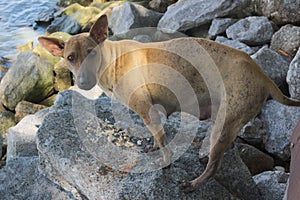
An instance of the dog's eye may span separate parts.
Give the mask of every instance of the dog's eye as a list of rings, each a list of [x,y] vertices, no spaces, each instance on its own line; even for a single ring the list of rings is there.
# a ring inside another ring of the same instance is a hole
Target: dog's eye
[[[74,60],[74,56],[73,55],[70,55],[66,58],[71,62],[75,61]]]

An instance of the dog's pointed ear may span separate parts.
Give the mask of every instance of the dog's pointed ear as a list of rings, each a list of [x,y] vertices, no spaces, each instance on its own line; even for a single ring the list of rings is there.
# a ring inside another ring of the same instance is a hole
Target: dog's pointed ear
[[[63,52],[65,44],[65,43],[62,39],[51,37],[39,37],[38,40],[42,46],[46,49],[54,56],[56,56],[63,57]]]
[[[108,20],[106,15],[103,15],[99,18],[98,18],[94,25],[92,27],[89,33],[90,33],[90,37],[98,44],[99,44],[104,41],[108,38]]]

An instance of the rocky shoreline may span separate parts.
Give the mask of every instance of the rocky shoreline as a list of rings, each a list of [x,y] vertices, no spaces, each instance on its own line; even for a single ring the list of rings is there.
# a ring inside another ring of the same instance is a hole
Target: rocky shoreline
[[[50,54],[38,44],[34,45],[30,43],[20,48],[20,52],[0,84],[0,139],[2,159],[0,173],[0,196],[4,199],[229,199],[283,199],[286,190],[289,174],[290,152],[290,137],[300,117],[300,108],[284,106],[271,99],[266,102],[260,114],[241,130],[233,148],[226,153],[221,170],[214,178],[193,193],[185,193],[179,189],[180,182],[187,178],[191,179],[198,176],[204,170],[205,162],[199,158],[199,149],[204,152],[203,144],[209,133],[211,121],[192,123],[193,119],[189,116],[183,121],[179,112],[165,120],[164,127],[170,140],[176,136],[181,125],[186,132],[197,130],[194,140],[185,153],[167,168],[137,173],[130,172],[128,163],[121,168],[116,167],[109,160],[122,160],[125,151],[136,159],[153,142],[151,136],[137,115],[131,112],[129,122],[127,115],[128,111],[123,105],[113,101],[101,93],[91,93],[94,100],[85,98],[74,89],[74,81],[64,62]],[[51,22],[47,29],[49,35],[67,40],[71,35],[88,31],[98,17],[104,14],[109,15],[110,40],[132,39],[142,42],[157,42],[179,37],[204,37],[244,51],[250,55],[260,65],[263,70],[280,88],[288,96],[300,100],[300,72],[298,68],[300,61],[300,5],[280,0],[276,1],[236,0],[203,0],[195,1],[177,0],[109,1],[95,0],[94,1],[60,2],[65,8],[55,14],[53,19],[46,16]],[[96,152],[101,152],[107,160],[100,160]],[[184,149],[184,144],[178,144],[177,151]],[[147,164],[147,155],[141,160]],[[151,163],[144,168],[153,167]]]

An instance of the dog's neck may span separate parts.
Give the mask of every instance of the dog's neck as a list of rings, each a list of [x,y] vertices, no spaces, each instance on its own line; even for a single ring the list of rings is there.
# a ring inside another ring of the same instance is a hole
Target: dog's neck
[[[104,91],[108,93],[112,92],[114,88],[114,86],[122,75],[123,74],[119,74],[119,72],[124,70],[124,67],[128,69],[134,66],[127,66],[133,63],[128,64],[128,52],[136,50],[140,48],[143,44],[132,41],[131,40],[129,45],[127,41],[110,41],[108,40],[102,43],[100,47],[101,57],[101,63],[100,65],[97,73],[99,78],[99,83]],[[140,58],[136,58],[134,59],[139,59],[140,61]]]

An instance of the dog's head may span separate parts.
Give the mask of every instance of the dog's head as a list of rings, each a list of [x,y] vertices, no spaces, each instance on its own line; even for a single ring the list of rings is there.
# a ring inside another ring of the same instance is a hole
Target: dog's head
[[[92,27],[89,33],[84,33],[73,36],[67,41],[65,43],[62,39],[51,37],[39,37],[38,39],[42,46],[48,50],[52,55],[62,57],[67,61],[69,69],[75,77],[76,83],[80,89],[89,90],[97,84],[97,71],[100,66],[101,62],[101,55],[100,50],[101,46],[108,36],[108,21],[106,15],[102,15],[95,23]]]

